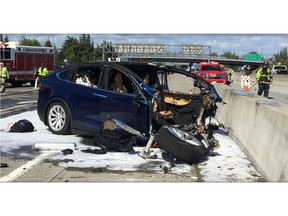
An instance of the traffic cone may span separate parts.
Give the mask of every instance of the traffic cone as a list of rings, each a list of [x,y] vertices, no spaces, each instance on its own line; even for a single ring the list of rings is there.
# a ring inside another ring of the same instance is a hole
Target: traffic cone
[[[245,92],[249,91],[249,90],[248,86],[244,86],[243,89]]]

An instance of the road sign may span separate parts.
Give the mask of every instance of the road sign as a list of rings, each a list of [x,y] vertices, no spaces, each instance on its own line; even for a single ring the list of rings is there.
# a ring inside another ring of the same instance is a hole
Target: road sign
[[[262,59],[262,55],[256,53],[254,54],[250,53],[245,55],[245,60],[254,61],[261,61]]]

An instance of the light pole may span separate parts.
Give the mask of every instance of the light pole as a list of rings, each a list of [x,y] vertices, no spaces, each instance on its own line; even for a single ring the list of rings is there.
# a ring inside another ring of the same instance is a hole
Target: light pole
[[[208,63],[211,63],[211,46],[207,46],[209,47],[209,56]]]
[[[102,58],[103,62],[105,59],[105,50],[106,46],[105,48],[106,44],[106,42],[104,39],[102,47]]]

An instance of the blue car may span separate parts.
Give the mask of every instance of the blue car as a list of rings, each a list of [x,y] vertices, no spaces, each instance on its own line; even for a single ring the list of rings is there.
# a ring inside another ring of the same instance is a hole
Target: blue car
[[[217,93],[213,85],[194,74],[175,68],[144,63],[122,62],[96,62],[69,66],[54,72],[43,79],[39,85],[39,94],[37,107],[37,111],[40,119],[49,129],[53,134],[76,134],[88,136],[93,136],[100,130],[103,123],[109,118],[117,119],[119,121],[138,131],[149,140],[152,131],[155,135],[163,125],[180,125],[201,130],[204,126],[205,119],[210,115],[214,115],[217,108],[216,103],[223,101]]]

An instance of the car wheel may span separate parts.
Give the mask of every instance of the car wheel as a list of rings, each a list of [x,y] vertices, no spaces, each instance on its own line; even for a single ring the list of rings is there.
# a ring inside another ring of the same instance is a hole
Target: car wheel
[[[47,120],[48,126],[51,132],[55,134],[65,135],[66,134],[70,134],[70,118],[69,114],[68,109],[63,103],[59,102],[53,102],[49,107],[47,111]]]
[[[190,164],[200,161],[206,154],[209,147],[205,140],[201,141],[202,136],[197,137],[192,134],[178,128],[170,126],[162,126],[155,138],[159,146],[159,148],[164,150],[168,153],[175,157],[175,158],[187,163]]]

